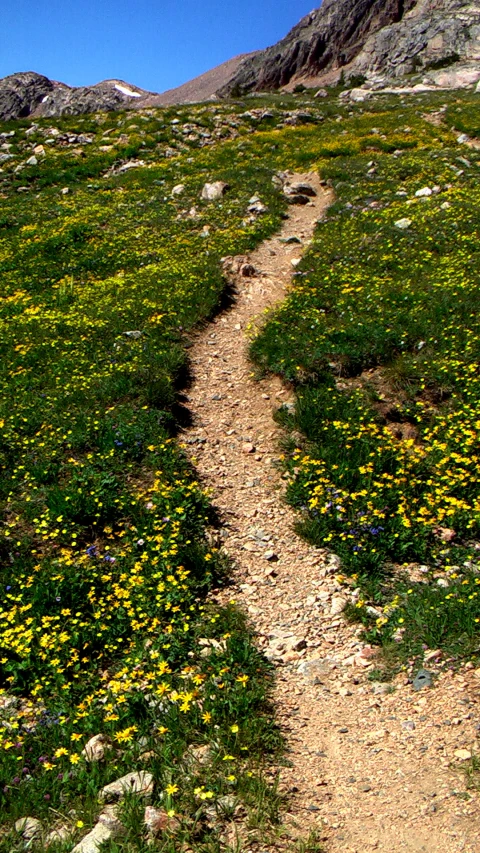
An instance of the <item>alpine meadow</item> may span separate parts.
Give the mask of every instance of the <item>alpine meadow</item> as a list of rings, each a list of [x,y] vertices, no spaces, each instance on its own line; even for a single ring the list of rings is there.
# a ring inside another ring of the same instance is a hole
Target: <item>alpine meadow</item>
[[[433,650],[441,668],[479,667],[480,581],[480,330],[478,307],[479,241],[480,95],[468,90],[379,95],[363,103],[341,98],[342,83],[320,98],[302,87],[292,94],[251,95],[192,105],[0,123],[0,336],[2,387],[0,402],[0,581],[0,851],[71,851],[96,825],[101,808],[119,831],[99,837],[104,851],[214,851],[320,850],[321,833],[299,843],[283,833],[289,795],[279,786],[279,769],[290,760],[272,696],[275,666],[257,643],[254,617],[228,592],[235,570],[223,547],[215,499],[204,486],[185,447],[191,418],[186,395],[192,379],[191,341],[236,300],[223,259],[247,255],[278,231],[292,209],[281,185],[286,172],[317,172],[334,199],[295,267],[286,298],[251,326],[248,342],[251,371],[258,379],[273,372],[296,397],[293,405],[276,404],[275,418],[283,436],[276,463],[287,490],[275,498],[296,508],[297,530],[312,546],[339,557],[336,583],[348,602],[341,616],[376,654],[369,681],[390,684],[413,677]],[[478,785],[478,765],[470,754],[468,786]],[[145,807],[163,823],[146,832]],[[110,786],[130,774],[129,791]],[[27,841],[25,818],[37,820]]]

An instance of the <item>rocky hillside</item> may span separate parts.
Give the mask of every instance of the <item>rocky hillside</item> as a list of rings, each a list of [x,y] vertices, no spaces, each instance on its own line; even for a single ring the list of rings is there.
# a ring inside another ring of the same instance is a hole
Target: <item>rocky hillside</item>
[[[224,96],[289,87],[302,83],[309,85],[337,82],[342,74],[347,78],[357,75],[369,76],[380,75],[397,78],[415,71],[449,66],[460,61],[472,62],[480,58],[480,5],[462,0],[360,0],[324,0],[323,6],[305,17],[282,41],[244,61],[238,71],[218,93]]]
[[[71,87],[63,83],[50,80],[45,76],[32,72],[19,73],[0,79],[0,120],[9,120],[28,117],[47,117],[84,114],[100,111],[110,111],[199,102],[214,98],[217,91],[228,83],[237,72],[241,64],[256,53],[237,56],[178,87],[167,91],[162,94],[152,93],[118,79],[106,80],[89,87]]]
[[[150,93],[117,79],[107,80],[90,87],[70,87],[65,84],[53,81],[35,72],[26,72],[8,76],[0,80],[0,119],[9,120],[31,116],[36,117],[43,117],[80,114],[92,112],[118,110],[146,104],[148,97],[155,97]]]
[[[231,59],[180,86],[152,97],[152,102],[157,106],[187,103],[194,103],[215,98],[216,92],[228,83],[237,72],[243,62],[257,54],[255,53],[241,55]]]
[[[347,80],[362,77],[368,80],[396,80],[414,72],[433,72],[442,69],[468,71],[463,77],[453,74],[445,84],[434,79],[430,82],[454,88],[479,78],[471,76],[471,71],[479,68],[480,50],[480,4],[466,0],[324,0],[323,4],[300,21],[283,40],[265,50],[236,57],[177,88],[161,94],[151,93],[120,80],[107,80],[90,87],[70,87],[32,72],[15,74],[0,80],[0,121],[24,117],[57,116],[204,101],[214,97],[228,97],[257,91],[270,91],[282,88],[293,89],[300,84],[309,86],[335,84],[343,77]]]

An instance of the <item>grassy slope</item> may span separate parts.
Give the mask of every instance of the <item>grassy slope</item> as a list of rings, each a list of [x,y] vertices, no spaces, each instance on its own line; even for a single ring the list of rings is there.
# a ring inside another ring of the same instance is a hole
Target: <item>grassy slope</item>
[[[181,833],[215,845],[222,825],[208,826],[202,808],[234,794],[260,822],[269,820],[274,791],[266,798],[260,764],[279,741],[270,715],[265,715],[269,676],[238,613],[205,609],[205,595],[223,573],[218,557],[205,536],[211,510],[175,439],[179,414],[176,389],[187,369],[184,345],[189,329],[217,309],[224,289],[219,258],[247,250],[278,227],[282,205],[262,155],[246,160],[241,143],[254,121],[238,118],[230,107],[189,110],[187,135],[182,132],[188,114],[169,110],[136,115],[90,117],[41,123],[27,134],[27,123],[5,126],[11,158],[3,163],[0,230],[2,393],[0,409],[2,601],[0,620],[0,657],[2,700],[1,799],[6,831],[13,819],[31,814],[44,819],[45,831],[59,820],[83,835],[99,811],[95,797],[100,786],[135,768],[153,772],[156,782],[155,802],[183,815]],[[108,761],[91,766],[81,754],[87,738],[101,731],[111,739]],[[204,182],[217,179],[228,181],[231,189],[222,201],[208,204],[199,199]],[[125,850],[143,844],[143,829],[133,808]],[[204,765],[182,759],[192,745],[210,745],[210,760]],[[248,198],[259,192],[270,210],[259,219],[247,216]],[[114,176],[110,170],[140,155],[144,165]],[[2,850],[22,842],[6,834]],[[25,162],[39,144],[38,164]],[[240,140],[221,144],[233,129]],[[205,138],[219,143],[202,149]],[[181,181],[184,190],[171,195]]]
[[[205,807],[231,793],[246,806],[249,823],[273,817],[277,798],[262,779],[260,755],[279,745],[275,729],[264,709],[269,677],[237,613],[205,610],[205,596],[223,570],[204,533],[209,506],[174,439],[179,415],[176,390],[185,375],[187,330],[217,309],[224,287],[218,262],[223,255],[245,251],[277,228],[283,203],[270,179],[275,169],[317,167],[334,182],[339,200],[300,269],[299,286],[252,347],[255,359],[299,385],[296,425],[303,429],[309,444],[286,461],[292,469],[291,499],[305,508],[308,534],[342,552],[348,570],[356,570],[339,517],[325,528],[309,502],[324,499],[317,464],[326,466],[329,487],[351,496],[366,456],[396,476],[398,465],[415,464],[420,442],[405,448],[386,434],[367,388],[351,397],[332,391],[332,371],[348,376],[387,361],[412,423],[425,416],[427,398],[430,431],[449,413],[460,387],[459,354],[466,338],[453,307],[467,317],[473,289],[465,286],[465,257],[471,265],[476,245],[456,226],[458,210],[438,212],[441,200],[461,205],[474,228],[474,180],[456,174],[454,137],[419,118],[415,101],[401,111],[338,107],[335,98],[314,108],[325,116],[323,123],[288,129],[277,128],[285,108],[310,102],[304,97],[248,100],[248,108],[266,106],[274,115],[260,122],[244,114],[245,104],[68,119],[40,125],[27,137],[27,122],[6,126],[12,159],[2,163],[0,241],[3,396],[0,402],[3,526],[1,544],[4,597],[0,627],[0,658],[5,702],[0,794],[6,831],[15,817],[35,813],[51,826],[59,819],[83,835],[98,811],[95,794],[101,785],[135,767],[152,771],[157,782],[154,801],[182,815],[181,833],[195,846],[218,846],[223,824],[206,821]],[[435,543],[427,529],[409,545],[397,520],[387,538],[394,543],[371,560],[362,552],[361,583],[378,597],[384,596],[385,559],[416,559],[417,540],[427,561]],[[436,357],[429,299],[422,302],[422,285],[456,246],[461,256],[444,269],[447,283],[456,272],[455,298],[443,290],[435,321],[450,349]],[[92,766],[80,754],[87,737],[101,731],[113,740],[108,762]],[[437,180],[455,185],[435,200],[411,206],[394,194],[401,187],[412,192]],[[128,837],[118,844],[123,849],[142,849],[144,839],[137,804],[127,804]],[[221,203],[205,204],[198,199],[204,181],[226,179],[232,187]],[[210,746],[209,763],[191,765],[183,757],[192,744]],[[245,210],[253,193],[268,204],[269,214],[250,222]],[[146,164],[116,176],[108,172],[133,157]],[[391,223],[405,214],[416,220],[409,232],[400,234]],[[332,473],[347,444],[356,445],[338,477]],[[199,637],[217,640],[209,657],[200,654]],[[47,153],[17,172],[40,143]],[[7,833],[0,849],[12,850],[19,842]],[[454,518],[453,522],[463,548],[469,538]],[[325,391],[336,412],[325,418]],[[373,629],[390,637],[394,622]],[[68,133],[84,134],[92,141],[69,140]],[[375,174],[364,175],[372,158],[378,163]],[[441,568],[455,557],[447,547]],[[171,196],[174,185],[186,187],[179,196]]]
[[[473,133],[478,126],[478,105],[471,95],[450,94],[439,115],[440,98],[423,97],[400,104],[382,98],[343,121],[341,131],[324,150],[317,166],[334,187],[338,198],[301,265],[294,290],[252,344],[252,356],[258,364],[280,372],[298,388],[295,415],[280,414],[286,424],[305,435],[299,446],[297,437],[285,456],[290,475],[289,498],[303,513],[302,531],[313,541],[340,553],[346,573],[358,591],[354,615],[366,624],[369,636],[405,657],[443,646],[455,655],[477,654],[480,613],[478,561],[480,511],[479,446],[480,415],[478,293],[480,258],[478,247],[478,153],[458,144],[450,126]],[[414,194],[427,186],[436,191],[425,199]],[[405,230],[395,224],[404,218],[411,222]]]

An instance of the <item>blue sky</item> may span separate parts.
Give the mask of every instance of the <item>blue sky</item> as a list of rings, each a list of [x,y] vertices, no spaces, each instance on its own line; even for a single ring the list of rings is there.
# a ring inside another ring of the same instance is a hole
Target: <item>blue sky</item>
[[[20,71],[35,71],[70,85],[88,85],[109,77],[120,78],[152,91],[162,91],[180,84],[237,54],[265,47],[276,42],[303,16],[320,4],[320,0],[216,0],[100,0],[2,0],[0,32],[0,77]]]

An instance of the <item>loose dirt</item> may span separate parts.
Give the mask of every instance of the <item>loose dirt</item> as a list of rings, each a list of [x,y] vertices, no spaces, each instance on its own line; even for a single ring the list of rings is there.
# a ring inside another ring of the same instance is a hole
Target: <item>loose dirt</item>
[[[276,408],[293,401],[291,393],[275,375],[256,381],[247,353],[249,328],[264,321],[264,312],[283,299],[291,285],[295,264],[332,199],[315,175],[293,175],[290,180],[311,182],[318,194],[306,207],[293,206],[280,232],[243,260],[257,270],[253,277],[241,274],[242,259],[234,259],[230,275],[235,294],[233,305],[196,336],[191,352],[194,380],[187,397],[194,424],[185,434],[186,445],[204,486],[210,489],[221,520],[223,546],[234,565],[234,587],[227,592],[248,612],[261,649],[276,664],[275,704],[279,722],[287,741],[290,766],[281,768],[281,789],[289,794],[289,813],[286,817],[287,838],[305,836],[315,828],[327,853],[404,852],[480,853],[480,813],[478,793],[467,791],[461,769],[470,763],[465,756],[475,751],[478,733],[478,698],[480,694],[480,670],[465,668],[460,672],[440,667],[441,658],[428,665],[437,675],[432,688],[415,692],[405,675],[389,685],[374,684],[367,676],[375,666],[375,653],[362,642],[357,626],[348,625],[341,614],[347,594],[337,577],[340,567],[337,557],[308,545],[294,533],[295,513],[283,500],[284,483],[278,463],[282,433],[271,417]],[[292,236],[301,239],[301,244],[283,242]]]

